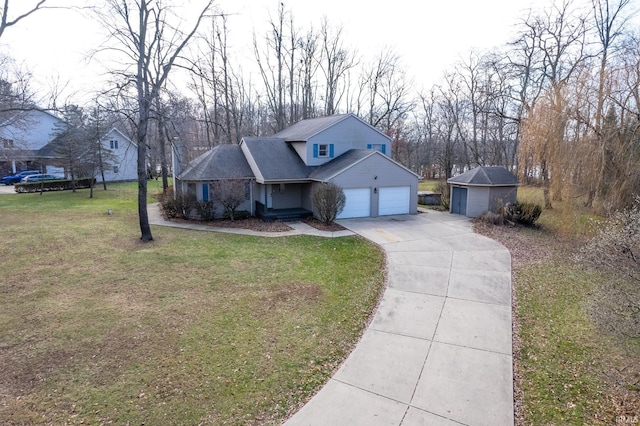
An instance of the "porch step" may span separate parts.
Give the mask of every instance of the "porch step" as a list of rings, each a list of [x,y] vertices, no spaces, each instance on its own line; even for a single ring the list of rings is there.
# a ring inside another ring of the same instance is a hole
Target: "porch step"
[[[312,212],[302,209],[284,209],[280,210],[274,210],[261,213],[256,213],[258,217],[266,221],[272,221],[276,220],[284,222],[297,221],[308,217],[312,217]]]

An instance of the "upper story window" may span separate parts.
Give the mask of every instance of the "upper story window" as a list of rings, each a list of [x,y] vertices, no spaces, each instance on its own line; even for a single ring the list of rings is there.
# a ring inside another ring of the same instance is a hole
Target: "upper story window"
[[[118,149],[118,141],[116,140],[111,140],[110,143],[110,149]]]
[[[384,154],[386,154],[386,145],[384,144],[368,144],[367,147],[367,149],[371,150],[375,150],[380,152]]]
[[[313,147],[313,157],[315,158],[322,157],[326,157],[333,158],[334,156],[334,144],[314,144]]]
[[[2,147],[6,149],[13,149],[14,147],[14,141],[10,139],[1,138],[0,136],[0,142],[2,143]]]

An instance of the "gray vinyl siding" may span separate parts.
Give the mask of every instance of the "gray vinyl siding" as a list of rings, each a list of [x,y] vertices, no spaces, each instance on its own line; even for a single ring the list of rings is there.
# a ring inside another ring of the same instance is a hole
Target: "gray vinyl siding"
[[[302,160],[306,165],[307,161],[307,144],[304,142],[294,142],[296,143],[291,143],[291,145]]]
[[[303,184],[305,185],[301,185],[301,207],[310,211],[313,211],[313,206],[311,197],[312,189],[314,184]]]
[[[351,149],[367,149],[367,144],[386,144],[385,153],[391,153],[391,143],[388,137],[354,117],[350,117],[326,129],[314,136],[308,139],[306,147],[306,164],[310,166],[317,166],[329,161],[343,154]],[[313,158],[314,144],[334,144],[334,153],[333,157],[325,157]]]
[[[496,211],[500,207],[510,203],[514,204],[517,200],[517,187],[491,187],[490,190],[490,201],[489,207],[492,211]]]
[[[302,184],[272,184],[271,186],[272,208],[276,209],[291,208],[299,208],[302,204]]]
[[[480,216],[489,209],[489,197],[490,187],[468,187],[467,200],[467,212],[466,216],[471,217],[478,217]]]
[[[344,188],[371,188],[371,216],[375,217],[378,216],[379,194],[378,188],[385,187],[410,186],[411,196],[409,209],[411,214],[417,213],[417,194],[418,178],[410,172],[392,162],[391,160],[381,155],[373,155],[336,176],[331,181]]]
[[[515,202],[517,198],[517,187],[499,187],[477,186],[467,186],[468,191],[467,196],[467,211],[466,216],[471,217],[478,217],[488,211],[496,211],[502,205]]]

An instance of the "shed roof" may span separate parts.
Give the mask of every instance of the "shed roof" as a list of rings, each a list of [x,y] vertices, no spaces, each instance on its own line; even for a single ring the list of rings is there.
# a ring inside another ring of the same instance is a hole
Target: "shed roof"
[[[306,165],[291,146],[281,138],[269,137],[271,138],[245,137],[242,141],[257,168],[264,182],[275,182],[307,180],[314,167],[310,167]]]
[[[518,178],[502,166],[479,166],[460,175],[448,179],[447,182],[463,185],[474,186],[514,186],[518,185]]]
[[[192,161],[189,166],[178,178],[185,181],[209,181],[225,179],[246,179],[254,177],[251,169],[239,145],[233,144],[227,144],[223,145],[219,145],[201,155]]]

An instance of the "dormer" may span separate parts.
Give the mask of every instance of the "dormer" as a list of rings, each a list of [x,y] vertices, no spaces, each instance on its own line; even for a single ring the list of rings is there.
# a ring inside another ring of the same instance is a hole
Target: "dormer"
[[[360,119],[353,114],[346,114],[303,120],[277,133],[274,137],[283,139],[293,148],[307,166],[319,166],[343,154],[352,149],[360,149],[377,150],[385,154],[391,152],[391,138]]]

